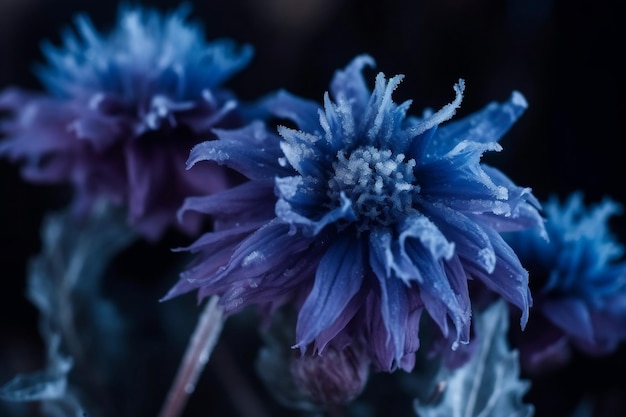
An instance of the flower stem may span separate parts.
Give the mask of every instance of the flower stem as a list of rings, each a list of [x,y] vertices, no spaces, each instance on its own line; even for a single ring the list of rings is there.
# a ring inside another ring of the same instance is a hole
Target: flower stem
[[[197,380],[209,359],[223,326],[223,310],[218,304],[218,296],[213,296],[206,305],[193,333],[173,384],[169,392],[159,417],[180,417],[189,396],[194,392]]]

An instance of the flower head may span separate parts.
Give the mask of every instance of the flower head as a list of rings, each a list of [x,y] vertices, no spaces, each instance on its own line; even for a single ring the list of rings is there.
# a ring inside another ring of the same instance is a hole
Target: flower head
[[[626,336],[623,323],[626,318],[626,263],[623,259],[624,250],[610,232],[608,219],[620,211],[620,206],[609,198],[592,207],[585,208],[582,193],[574,193],[562,204],[554,197],[544,204],[547,221],[546,226],[549,242],[530,230],[505,236],[529,272],[535,303],[533,308],[534,316],[529,329],[533,335],[521,348],[526,367],[534,368],[546,361],[559,361],[567,358],[566,350],[570,344],[592,353],[603,353],[612,351]]]
[[[128,204],[129,221],[148,237],[157,238],[168,225],[176,225],[187,231],[196,230],[200,219],[191,217],[185,224],[177,224],[175,213],[185,197],[198,194],[203,195],[226,188],[229,180],[225,171],[214,164],[207,164],[195,172],[185,172],[184,163],[192,146],[203,140],[212,139],[211,128],[243,125],[242,115],[237,111],[235,96],[221,86],[225,81],[248,64],[253,53],[250,46],[239,48],[229,39],[206,43],[200,26],[186,22],[188,8],[182,7],[168,16],[139,8],[121,8],[115,29],[107,34],[99,34],[86,16],[76,17],[76,32],[64,32],[62,48],[46,44],[42,47],[48,62],[38,69],[38,75],[48,92],[42,93],[10,89],[0,93],[0,109],[12,114],[0,127],[5,140],[0,144],[0,154],[22,162],[25,178],[37,182],[71,184],[76,192],[76,206],[83,210],[92,206],[97,197],[104,195],[116,202]]]
[[[201,252],[167,297],[198,288],[200,296],[219,294],[228,313],[255,303],[269,310],[290,302],[299,310],[295,346],[304,351],[322,352],[329,344],[342,348],[354,340],[364,341],[376,369],[411,368],[419,345],[418,324],[425,310],[447,337],[451,322],[457,335],[453,345],[468,342],[471,310],[467,279],[477,279],[521,309],[524,324],[531,302],[526,272],[498,232],[542,225],[537,202],[528,189],[517,187],[502,172],[479,163],[485,151],[501,150],[497,141],[527,106],[519,92],[502,104],[492,103],[478,113],[451,124],[440,125],[452,117],[461,100],[465,82],[455,84],[456,98],[452,103],[421,118],[406,116],[411,102],[395,104],[391,96],[403,76],[388,79],[380,72],[371,92],[362,75],[363,67],[374,64],[370,56],[358,56],[344,70],[336,72],[322,106],[281,91],[265,102],[270,112],[294,122],[298,128],[279,127],[280,141],[257,125],[221,136],[219,141],[201,143],[192,150],[189,165],[208,159],[225,163],[252,179],[248,183],[211,197],[188,200],[181,211],[194,210],[214,215],[217,230],[202,237],[188,249]]]

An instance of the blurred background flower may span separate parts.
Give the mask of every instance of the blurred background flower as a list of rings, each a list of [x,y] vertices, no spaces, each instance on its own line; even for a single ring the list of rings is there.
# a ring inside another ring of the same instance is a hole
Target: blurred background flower
[[[623,208],[608,198],[594,205],[586,206],[582,192],[575,192],[562,203],[553,197],[543,205],[547,218],[546,225],[549,241],[535,233],[527,231],[515,234],[507,234],[505,237],[530,273],[531,289],[534,296],[533,319],[527,333],[514,332],[516,341],[522,353],[522,364],[530,372],[541,373],[566,364],[572,347],[591,355],[606,355],[615,350],[626,338],[626,263],[623,246],[616,241],[609,225],[610,218],[620,213]]]
[[[90,210],[96,200],[103,196],[118,204],[128,207],[128,221],[148,239],[156,240],[172,226],[191,234],[198,231],[202,221],[193,215],[178,223],[174,214],[186,196],[222,191],[235,181],[225,169],[209,164],[197,172],[187,172],[183,167],[190,148],[199,141],[211,139],[213,127],[238,127],[246,121],[234,94],[221,85],[250,63],[253,51],[250,45],[239,45],[228,39],[206,42],[201,25],[187,20],[191,8],[182,6],[173,12],[162,13],[157,10],[121,7],[114,29],[103,35],[96,29],[88,16],[79,13],[74,20],[74,28],[65,30],[61,47],[44,40],[41,44],[46,63],[36,66],[36,74],[44,87],[43,92],[15,87],[6,88],[0,95],[0,110],[8,113],[0,126],[0,132],[4,137],[0,145],[0,155],[20,164],[25,181],[47,184],[70,184],[74,193],[73,205],[76,212],[82,215]]]

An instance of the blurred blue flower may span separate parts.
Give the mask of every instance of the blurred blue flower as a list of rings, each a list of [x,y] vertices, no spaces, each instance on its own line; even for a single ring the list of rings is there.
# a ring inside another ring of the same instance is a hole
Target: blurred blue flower
[[[228,186],[229,178],[225,170],[209,163],[194,172],[186,172],[184,165],[191,147],[201,141],[212,138],[211,128],[243,125],[234,94],[220,85],[248,64],[252,56],[251,46],[238,47],[230,39],[206,43],[200,25],[186,22],[189,8],[184,5],[172,13],[163,15],[154,10],[126,7],[120,9],[116,27],[106,35],[98,33],[89,19],[81,14],[75,19],[76,33],[68,29],[63,35],[63,45],[59,48],[45,42],[42,49],[48,62],[38,68],[37,74],[48,92],[42,93],[10,88],[0,93],[0,109],[10,114],[0,127],[0,133],[7,138],[0,145],[0,154],[22,163],[24,177],[33,182],[71,184],[76,191],[75,206],[80,211],[88,210],[99,196],[105,195],[116,203],[128,205],[129,221],[148,238],[156,239],[171,224],[191,233],[198,229],[200,218],[191,216],[184,224],[177,223],[175,214],[186,196],[212,193]]]
[[[498,232],[534,227],[544,227],[537,209],[539,204],[528,189],[516,186],[498,170],[479,163],[483,152],[501,150],[497,142],[527,106],[517,91],[504,104],[492,103],[481,111],[459,121],[439,126],[453,116],[461,101],[465,82],[455,84],[456,99],[437,112],[427,111],[423,118],[405,116],[411,101],[397,104],[390,98],[403,76],[386,79],[383,73],[378,73],[373,91],[369,90],[361,71],[375,62],[364,54],[336,73],[322,106],[281,91],[263,101],[269,112],[296,124],[298,129],[279,126],[280,140],[257,123],[237,132],[216,132],[220,140],[201,143],[192,150],[188,165],[205,160],[221,162],[245,174],[252,181],[217,195],[187,200],[180,213],[191,210],[214,215],[217,228],[186,249],[200,253],[167,298],[198,288],[200,297],[218,293],[228,314],[257,303],[269,312],[289,302],[299,310],[295,346],[306,352],[322,352],[329,343],[340,349],[357,340],[367,346],[376,370],[412,369],[419,344],[418,325],[424,309],[447,337],[450,319],[456,333],[452,346],[469,341],[471,307],[467,281],[475,278],[522,310],[522,325],[526,322],[531,299],[526,272]]]
[[[574,193],[561,205],[555,196],[544,204],[547,219],[546,226],[549,242],[530,230],[505,236],[506,240],[516,252],[530,274],[531,286],[535,302],[527,334],[520,337],[523,364],[530,370],[548,369],[567,359],[570,344],[590,354],[601,354],[613,351],[621,341],[626,340],[626,262],[623,258],[624,249],[610,232],[608,219],[621,211],[621,206],[608,198],[589,208],[585,207],[582,192]]]

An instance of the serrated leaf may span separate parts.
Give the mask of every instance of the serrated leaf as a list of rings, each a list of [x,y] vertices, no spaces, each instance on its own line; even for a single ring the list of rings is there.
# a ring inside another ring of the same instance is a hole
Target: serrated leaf
[[[426,404],[415,400],[414,409],[419,417],[531,417],[534,413],[534,406],[522,403],[522,398],[529,387],[529,383],[519,379],[518,351],[509,349],[506,337],[508,328],[508,311],[504,301],[499,301],[474,318],[478,343],[474,356],[463,366],[453,371],[441,368],[437,379],[445,382],[445,387],[440,401],[436,404]]]
[[[87,217],[79,218],[69,209],[48,215],[44,221],[41,228],[42,250],[29,264],[26,295],[39,311],[39,323],[40,333],[46,348],[45,369],[28,374],[20,374],[0,387],[0,400],[18,402],[41,401],[43,415],[68,417],[83,415],[83,409],[72,388],[72,377],[81,363],[85,366],[93,366],[97,360],[110,360],[111,345],[118,339],[122,321],[113,304],[101,296],[100,284],[109,263],[113,256],[131,243],[135,236],[117,209],[102,201]],[[96,352],[93,348],[96,342],[98,347],[96,358],[89,356]]]

